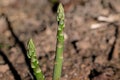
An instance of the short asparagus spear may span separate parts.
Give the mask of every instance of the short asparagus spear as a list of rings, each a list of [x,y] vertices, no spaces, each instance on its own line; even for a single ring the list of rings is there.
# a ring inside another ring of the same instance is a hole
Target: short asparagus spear
[[[31,66],[34,72],[34,74],[36,78],[36,80],[45,80],[44,76],[39,66],[39,63],[37,59],[36,54],[34,43],[33,42],[31,38],[28,42],[28,54],[27,52],[28,58],[29,58],[31,62]]]
[[[58,7],[57,14],[58,27],[57,36],[57,44],[56,49],[55,60],[54,69],[53,76],[53,80],[60,80],[62,69],[63,55],[64,39],[64,36],[63,31],[65,26],[64,21],[64,10],[62,4],[60,3]]]

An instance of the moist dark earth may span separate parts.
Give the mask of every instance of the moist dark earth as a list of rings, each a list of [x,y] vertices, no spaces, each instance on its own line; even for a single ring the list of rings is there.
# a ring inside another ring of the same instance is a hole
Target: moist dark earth
[[[59,2],[63,3],[65,11],[65,24],[66,24],[64,32],[65,36],[64,57],[63,67],[61,80],[120,80],[120,0],[59,0]],[[52,80],[53,67],[55,54],[56,42],[57,25],[56,16],[57,3],[53,3],[48,0],[0,0],[0,80],[34,80],[33,76],[27,56],[27,42],[31,37],[34,41],[36,48],[37,57],[39,61],[40,66],[44,74],[45,74],[46,80]]]

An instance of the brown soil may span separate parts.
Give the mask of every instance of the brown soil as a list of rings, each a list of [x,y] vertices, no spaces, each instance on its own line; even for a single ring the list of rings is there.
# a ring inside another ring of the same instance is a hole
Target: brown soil
[[[65,17],[65,22],[66,26],[65,29],[65,39],[64,58],[62,76],[61,80],[120,80],[120,0],[59,0],[64,4],[66,19]],[[39,60],[40,66],[44,74],[45,74],[46,80],[52,80],[53,65],[55,53],[56,35],[57,27],[56,15],[55,11],[58,6],[55,6],[47,0],[0,0],[0,56],[0,80],[33,80],[33,77],[31,73],[31,68],[30,68],[28,59],[26,56],[26,45],[29,38],[33,39],[35,43],[37,54]]]

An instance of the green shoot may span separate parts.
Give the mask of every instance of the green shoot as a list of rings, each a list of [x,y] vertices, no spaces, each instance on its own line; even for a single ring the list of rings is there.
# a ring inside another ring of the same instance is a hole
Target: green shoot
[[[34,74],[36,78],[36,80],[45,80],[44,76],[39,66],[39,63],[37,59],[36,54],[35,47],[33,42],[31,38],[28,42],[28,46],[27,44],[28,48],[28,54],[27,52],[28,58],[29,58],[31,62],[31,66],[34,72]]]
[[[53,80],[60,80],[62,69],[63,55],[64,41],[64,36],[63,31],[65,26],[64,19],[65,15],[64,17],[64,10],[62,4],[59,4],[57,12],[57,17],[58,25],[57,38],[56,52],[55,59],[54,69],[53,76]]]

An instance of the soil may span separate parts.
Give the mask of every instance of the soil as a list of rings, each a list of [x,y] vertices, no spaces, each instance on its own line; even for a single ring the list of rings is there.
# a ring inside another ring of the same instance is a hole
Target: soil
[[[66,23],[65,32],[65,37],[64,58],[63,67],[61,80],[120,80],[120,0],[59,0],[64,4],[65,14],[65,25]],[[56,12],[57,4],[54,4],[47,0],[0,0],[0,56],[0,80],[34,80],[34,79],[31,73],[32,71],[30,67],[28,58],[27,57],[27,50],[26,45],[29,38],[33,39],[36,47],[37,57],[39,60],[40,66],[44,74],[45,74],[46,80],[52,80],[53,66],[55,54],[56,39],[57,25],[56,16]]]

